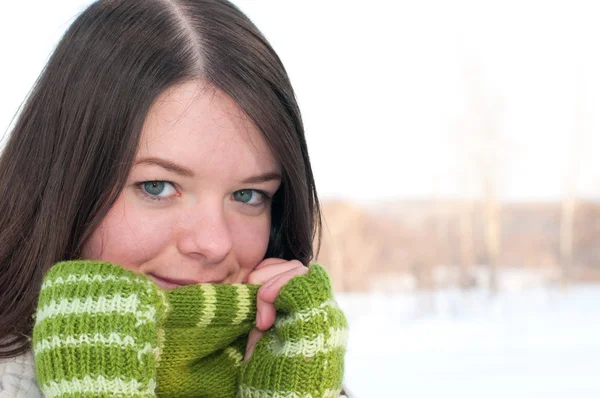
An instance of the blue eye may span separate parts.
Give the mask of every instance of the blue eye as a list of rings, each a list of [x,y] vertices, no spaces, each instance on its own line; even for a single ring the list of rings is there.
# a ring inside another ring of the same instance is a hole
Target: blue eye
[[[260,191],[252,189],[243,189],[233,193],[233,197],[236,201],[253,206],[258,206],[262,204],[267,198],[266,194]]]
[[[148,193],[156,196],[161,194],[164,190],[165,186],[165,182],[161,181],[153,181],[149,182],[145,182],[144,184],[144,188],[146,191]]]
[[[144,196],[149,199],[154,200],[161,200],[168,199],[174,196],[177,192],[173,184],[167,181],[146,181],[138,184],[138,186]]]

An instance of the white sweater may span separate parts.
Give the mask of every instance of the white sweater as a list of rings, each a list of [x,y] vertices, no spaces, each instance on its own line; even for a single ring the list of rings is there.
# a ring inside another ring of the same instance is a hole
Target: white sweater
[[[0,398],[41,398],[42,394],[35,381],[34,360],[31,351],[17,357],[9,358],[0,358]]]

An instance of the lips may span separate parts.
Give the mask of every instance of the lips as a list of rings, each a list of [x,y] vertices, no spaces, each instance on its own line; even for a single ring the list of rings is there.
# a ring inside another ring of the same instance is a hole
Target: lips
[[[174,289],[179,287],[193,284],[197,284],[198,282],[187,280],[179,280],[168,278],[158,276],[154,274],[148,274],[149,277],[160,287],[164,289]]]
[[[148,276],[160,287],[164,289],[173,289],[184,286],[205,283],[223,283],[223,279],[219,279],[204,281],[200,281],[180,279],[176,279],[159,276],[152,273],[147,273],[147,277]]]

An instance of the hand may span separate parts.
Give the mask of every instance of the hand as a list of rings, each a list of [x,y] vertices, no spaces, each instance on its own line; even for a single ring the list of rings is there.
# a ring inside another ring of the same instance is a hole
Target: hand
[[[261,285],[258,291],[257,298],[257,306],[256,327],[249,334],[247,346],[244,361],[245,363],[250,358],[255,346],[263,336],[265,331],[274,326],[276,315],[276,311],[274,303],[278,295],[281,288],[291,279],[296,276],[307,274],[309,270],[300,261],[296,260],[289,261],[277,258],[269,258],[262,261],[246,278],[245,283]]]

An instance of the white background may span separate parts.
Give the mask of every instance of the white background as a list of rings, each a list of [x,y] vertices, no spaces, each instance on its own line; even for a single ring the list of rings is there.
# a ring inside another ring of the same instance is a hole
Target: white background
[[[283,60],[294,84],[303,114],[318,188],[322,196],[367,201],[401,198],[421,198],[431,196],[477,196],[481,192],[476,158],[487,157],[491,146],[496,155],[497,192],[502,199],[535,200],[556,200],[564,194],[572,157],[577,158],[576,186],[578,193],[594,199],[600,195],[600,162],[595,149],[599,147],[600,62],[598,10],[594,2],[554,1],[398,1],[289,1],[237,0],[238,4],[263,31]],[[8,1],[0,5],[0,130],[4,132],[59,38],[77,13],[88,4],[88,0],[62,0],[58,2],[36,1]],[[480,134],[483,116],[483,131],[495,130],[494,138]]]

